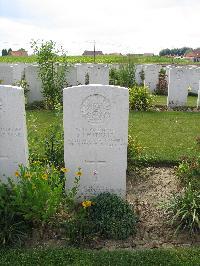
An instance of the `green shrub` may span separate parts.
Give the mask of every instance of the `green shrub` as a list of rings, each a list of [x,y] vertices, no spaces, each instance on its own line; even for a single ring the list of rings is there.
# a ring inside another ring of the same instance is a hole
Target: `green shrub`
[[[15,245],[16,246],[21,246],[24,242],[27,236],[28,230],[29,229],[22,215],[18,214],[12,207],[12,198],[13,194],[11,188],[10,190],[9,184],[6,184],[0,183],[0,247],[11,246]]]
[[[176,169],[176,173],[180,180],[183,185],[186,186],[190,183],[193,188],[197,190],[198,189],[200,189],[200,157],[196,157],[198,158],[186,158],[182,160],[182,161]]]
[[[151,94],[146,87],[134,86],[134,87],[129,89],[129,106],[130,110],[145,111],[149,110],[152,106],[154,97]]]
[[[35,162],[28,168],[20,166],[19,171],[16,172],[17,184],[12,183],[13,195],[13,199],[12,201],[14,209],[23,216],[25,220],[29,221],[36,225],[44,224],[50,222],[50,219],[54,217],[60,206],[62,202],[63,198],[63,181],[60,177],[60,172],[56,168],[52,166],[48,168],[44,167],[39,162]]]
[[[93,204],[89,209],[88,207],[89,215],[90,219],[94,224],[95,231],[99,233],[100,235],[105,237],[109,239],[125,239],[131,235],[135,232],[136,217],[132,209],[128,203],[117,195],[109,193],[102,193],[92,199]]]
[[[135,65],[131,63],[127,63],[129,64],[124,64],[120,65],[119,69],[113,69],[113,67],[110,71],[110,81],[109,81],[111,85],[117,85],[129,88],[134,86],[136,84],[135,79]]]
[[[190,182],[182,194],[174,196],[174,198],[172,199],[168,205],[166,210],[172,220],[172,224],[176,226],[176,230],[188,230],[192,233],[199,231],[200,231],[200,191],[198,190],[194,190],[191,185]]]
[[[166,74],[166,70],[162,68],[161,69],[159,72],[159,77],[158,84],[156,86],[155,94],[160,95],[168,95],[168,84],[166,79],[167,75]]]

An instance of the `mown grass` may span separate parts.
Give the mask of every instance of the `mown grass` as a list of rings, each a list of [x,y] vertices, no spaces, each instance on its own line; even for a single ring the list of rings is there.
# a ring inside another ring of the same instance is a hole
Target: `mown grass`
[[[131,61],[132,63],[139,64],[151,63],[166,64],[171,64],[175,63],[176,64],[191,64],[191,61],[190,61],[183,59],[175,59],[167,57],[153,56],[120,56],[108,55],[104,55],[102,56],[96,56],[96,63],[126,63]],[[21,57],[5,56],[1,56],[0,58],[0,62],[9,63],[15,63],[19,62],[24,63],[31,63],[36,62],[36,56],[32,55],[34,56]],[[71,63],[93,63],[94,61],[93,57],[91,56],[68,56],[64,57],[60,57],[60,59],[61,63],[63,61]]]
[[[134,137],[136,136],[138,140],[145,149],[144,152],[151,163],[177,163],[183,155],[192,157],[197,155],[198,151],[196,149],[196,137],[200,135],[200,114],[192,112],[178,112],[130,112],[129,119],[129,133]],[[58,118],[52,111],[27,111],[28,125],[29,129],[31,125],[29,120],[30,116],[38,118],[37,119],[36,123],[38,131],[35,133],[38,134],[38,138],[42,138],[46,130],[48,130],[50,124],[58,122]]]
[[[154,104],[157,105],[166,106],[167,104],[167,96],[164,96],[156,95],[154,99]],[[196,107],[197,105],[197,96],[188,96],[187,102],[187,106],[190,107]]]
[[[154,250],[132,251],[124,251],[120,250],[116,251],[96,251],[79,249],[67,248],[58,248],[56,249],[44,249],[12,250],[0,250],[0,265],[4,266],[9,265],[21,266],[44,265],[66,265],[101,266],[105,265],[124,266],[132,266],[130,265],[139,266],[162,266],[166,265],[171,266],[185,266],[183,265],[192,266],[196,266],[200,265],[200,248],[174,249],[160,249]]]

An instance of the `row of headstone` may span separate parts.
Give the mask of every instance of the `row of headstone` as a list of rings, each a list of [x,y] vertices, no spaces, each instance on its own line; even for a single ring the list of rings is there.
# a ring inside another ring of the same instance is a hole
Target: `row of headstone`
[[[29,92],[27,98],[29,103],[36,101],[42,101],[43,97],[42,92],[42,86],[41,81],[38,75],[38,68],[37,64],[10,64],[2,63],[0,66],[0,83],[4,85],[13,85],[20,81],[24,75],[27,82],[29,86]],[[87,84],[98,84],[109,85],[109,69],[107,65],[103,64],[75,64],[68,67],[66,74],[66,78],[68,86],[74,86],[82,84],[82,85]]]
[[[128,116],[129,112],[128,89],[120,87],[99,85],[89,85],[83,86],[69,87],[63,90],[64,112],[64,154],[66,167],[71,168],[67,178],[66,189],[73,186],[74,176],[75,170],[80,166],[83,172],[80,182],[79,196],[85,197],[105,191],[114,192],[124,197],[126,193],[127,144],[128,142]],[[0,86],[0,176],[1,180],[6,181],[8,176],[12,177],[17,170],[19,164],[28,165],[28,152],[25,107],[23,89],[18,87],[6,86]]]
[[[176,107],[185,106],[187,105],[187,101],[188,93],[193,91],[192,90],[192,85],[194,89],[195,87],[195,93],[198,93],[197,108],[199,105],[199,90],[200,72],[200,68],[198,67],[194,68],[178,67],[172,67],[174,68],[169,68],[168,73],[169,80],[168,85],[168,91],[167,106],[170,107]],[[194,74],[195,78],[192,84],[191,77],[191,69]]]

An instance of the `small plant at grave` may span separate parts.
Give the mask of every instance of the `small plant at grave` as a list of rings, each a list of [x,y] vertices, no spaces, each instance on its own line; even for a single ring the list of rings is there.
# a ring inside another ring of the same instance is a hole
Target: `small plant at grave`
[[[29,89],[29,85],[27,81],[25,76],[25,72],[24,72],[20,81],[18,81],[13,85],[21,87],[24,89],[24,93],[25,99],[27,99],[27,95],[30,90]]]
[[[19,170],[15,174],[17,178],[17,184],[12,183],[13,196],[13,200],[12,202],[16,211],[21,214],[26,221],[33,223],[36,227],[37,225],[42,226],[50,222],[53,217],[55,216],[61,205],[63,200],[63,181],[61,178],[61,173],[55,167],[51,166],[47,168],[43,166],[39,162],[35,162],[28,168],[20,166]]]
[[[109,72],[109,84],[112,85],[117,85],[118,83],[118,78],[119,80],[118,75],[118,70],[114,68],[111,68]]]
[[[54,109],[57,103],[62,103],[62,90],[67,83],[66,78],[66,73],[68,66],[66,62],[60,60],[66,56],[62,48],[59,50],[56,49],[56,44],[52,41],[48,41],[38,46],[37,42],[33,41],[31,46],[34,50],[35,55],[36,53],[37,62],[39,66],[39,77],[41,78],[42,86],[42,92],[44,96],[45,100],[46,107],[49,109]]]
[[[162,68],[161,69],[159,72],[159,76],[158,83],[156,86],[155,94],[160,95],[167,95],[168,93],[168,85],[166,77],[167,77],[166,72],[166,70]]]
[[[29,230],[29,227],[25,221],[25,220],[22,215],[21,215],[14,210],[12,202],[13,193],[11,189],[9,184],[4,184],[0,182],[0,249],[1,247],[10,246],[22,246],[22,245],[27,237],[27,234]]]
[[[200,189],[200,157],[196,158],[192,158],[194,159],[189,158],[185,158],[179,165],[180,166],[176,167],[176,173],[180,180],[183,185],[186,186],[190,183],[191,185],[194,189]]]
[[[173,199],[167,204],[166,209],[166,210],[173,225],[176,226],[176,231],[185,230],[191,231],[189,232],[191,233],[200,232],[200,194],[199,190],[195,190],[191,185],[190,182],[183,192],[179,195],[175,195]]]
[[[88,209],[90,221],[92,221],[94,225],[94,229],[96,233],[97,233],[101,236],[105,237],[109,239],[126,239],[131,235],[135,233],[136,219],[134,212],[128,203],[120,197],[114,194],[108,193],[102,193],[92,199],[92,206]]]
[[[141,83],[140,86],[144,86],[145,77],[145,73],[143,67],[142,69],[139,73],[141,79]]]
[[[61,122],[59,122],[52,125],[51,125],[46,134],[44,140],[44,152],[47,164],[52,164],[59,168],[64,167],[64,135],[63,126]],[[62,111],[62,107],[59,103],[55,106],[56,116],[58,117],[58,121],[62,121],[62,117],[63,113]]]
[[[117,85],[130,88],[130,87],[134,87],[132,86],[136,85],[135,78],[135,65],[132,63],[127,63],[129,64],[124,64],[120,65],[119,69],[111,69],[110,72],[110,84],[113,85]]]
[[[143,111],[149,111],[153,104],[154,97],[149,91],[147,87],[135,86],[131,88],[129,88],[129,106],[130,110]]]
[[[88,85],[90,83],[89,78],[89,73],[86,73],[85,78],[85,85]]]

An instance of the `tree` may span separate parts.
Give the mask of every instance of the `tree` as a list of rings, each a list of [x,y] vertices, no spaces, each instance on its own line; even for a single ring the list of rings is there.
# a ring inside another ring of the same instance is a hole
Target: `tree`
[[[44,42],[39,46],[36,41],[33,41],[31,48],[33,48],[35,53],[37,57],[37,61],[39,70],[38,73],[42,83],[42,92],[44,96],[45,100],[46,107],[49,109],[55,109],[57,104],[62,102],[62,90],[67,83],[66,79],[67,63],[61,61],[63,56],[65,56],[64,50],[57,50],[55,42],[51,41]],[[59,53],[61,56],[60,58]]]
[[[8,51],[6,49],[2,49],[2,56],[7,56],[8,55]]]
[[[10,53],[12,50],[10,47],[8,50],[8,55],[10,55]]]
[[[175,48],[171,49],[167,48],[160,51],[159,54],[161,56],[165,56],[169,55],[174,56],[183,56],[186,52],[191,51],[193,51],[193,49],[189,47],[184,47],[180,48]]]

